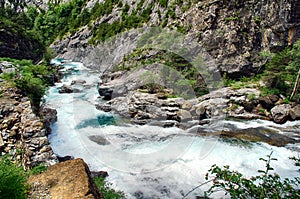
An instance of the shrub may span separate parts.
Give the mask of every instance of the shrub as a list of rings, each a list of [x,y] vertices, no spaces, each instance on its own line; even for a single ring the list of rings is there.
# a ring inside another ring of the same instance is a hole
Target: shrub
[[[29,73],[22,76],[22,77],[15,80],[16,84],[17,87],[27,94],[30,99],[32,104],[36,110],[38,110],[40,105],[41,98],[42,98],[46,90],[46,87],[41,79],[33,76],[33,75]]]
[[[300,80],[296,78],[300,70],[300,39],[292,47],[288,47],[284,50],[274,55],[270,62],[266,64],[266,69],[264,73],[264,78],[268,85],[267,84],[268,89],[273,90],[271,89],[278,90],[282,94],[286,96],[291,96],[293,89],[294,88],[296,93],[298,90],[298,85],[296,83]],[[297,86],[296,88],[293,87]]]
[[[37,113],[39,109],[41,100],[45,93],[47,86],[52,83],[50,78],[54,72],[50,67],[43,65],[35,65],[29,60],[18,60],[6,58],[1,58],[0,60],[12,62],[15,67],[16,73],[5,73],[1,75],[2,78],[7,80],[10,83],[12,83],[29,97],[33,106],[34,111]]]
[[[124,193],[119,191],[115,191],[114,189],[110,188],[109,183],[108,185],[105,181],[105,178],[101,178],[97,177],[93,179],[96,185],[102,194],[104,198],[111,199],[121,199],[125,198],[125,197]]]
[[[257,170],[261,174],[250,178],[246,178],[240,173],[236,171],[231,171],[228,165],[222,168],[214,164],[206,175],[206,180],[208,180],[210,175],[213,176],[211,180],[213,184],[208,191],[204,192],[206,197],[216,192],[221,190],[225,192],[225,195],[230,195],[231,198],[300,198],[300,191],[295,187],[299,187],[300,183],[300,178],[298,177],[291,179],[286,178],[282,180],[279,175],[275,173],[270,172],[274,170],[271,166],[271,161],[278,160],[272,157],[272,153],[265,159],[260,157],[260,160],[265,162],[265,170]],[[293,159],[298,161],[295,165],[299,165],[299,159],[293,157]]]
[[[1,158],[0,159],[0,199],[23,199],[27,198],[27,194],[29,186],[26,183],[26,174],[22,168],[17,166],[11,162],[8,158],[3,157]]]

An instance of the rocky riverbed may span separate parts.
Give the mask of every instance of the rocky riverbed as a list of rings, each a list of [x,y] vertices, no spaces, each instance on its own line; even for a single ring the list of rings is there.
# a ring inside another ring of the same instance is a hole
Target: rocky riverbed
[[[215,118],[230,119],[254,120],[259,119],[272,121],[279,124],[295,120],[300,119],[300,105],[295,103],[289,104],[284,103],[284,96],[278,95],[272,95],[261,97],[258,89],[251,88],[235,89],[228,87],[220,88],[200,97],[196,97],[192,99],[176,98],[168,98],[173,92],[167,89],[152,93],[139,87],[144,84],[137,78],[130,78],[131,72],[126,72],[108,72],[103,75],[102,81],[99,85],[98,89],[99,93],[108,102],[98,104],[97,108],[107,112],[112,112],[122,115],[126,120],[136,124],[144,125],[145,124],[156,125],[164,127],[170,127],[175,126],[184,129],[193,129],[198,126],[209,123],[211,119]],[[256,129],[256,131],[241,132],[227,131],[226,130],[216,133],[225,136],[247,139],[253,141],[263,141],[273,145],[282,146],[288,143],[293,143],[298,142],[299,136],[296,132],[291,136],[273,132]],[[205,134],[201,128],[198,128],[196,133]]]

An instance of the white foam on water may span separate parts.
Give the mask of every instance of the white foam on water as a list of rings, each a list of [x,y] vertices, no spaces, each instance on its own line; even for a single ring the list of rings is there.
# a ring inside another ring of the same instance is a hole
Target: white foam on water
[[[98,79],[98,75],[87,70],[79,63],[80,70],[65,77],[62,82],[49,89],[46,99],[46,104],[58,110],[58,121],[52,125],[52,132],[49,137],[54,152],[62,156],[67,155],[83,158],[88,164],[92,170],[107,170],[109,174],[108,180],[115,189],[124,191],[127,198],[180,198],[190,190],[204,181],[204,177],[208,170],[213,164],[221,165],[230,165],[231,169],[236,170],[249,177],[258,174],[257,169],[264,169],[264,162],[258,160],[273,151],[273,157],[279,159],[271,164],[282,177],[293,177],[299,175],[298,171],[289,157],[298,155],[297,153],[284,147],[276,147],[261,143],[253,143],[245,146],[223,141],[215,137],[202,137],[193,135],[175,127],[167,128],[146,125],[142,126],[132,125],[117,126],[113,125],[98,125],[94,123],[98,116],[111,116],[111,114],[100,111],[94,107],[98,96],[96,87]],[[83,79],[94,86],[83,90],[83,93],[59,94],[57,89],[64,84],[69,84],[75,79]],[[243,121],[224,121],[219,122],[219,129],[222,124],[231,124],[240,129],[269,126],[282,127],[270,122],[261,120]],[[289,128],[298,128],[297,123],[289,122],[283,126]],[[206,185],[191,194],[202,193],[210,185]],[[91,125],[81,126],[84,122],[90,122]],[[74,68],[78,63],[72,63]],[[95,137],[96,141],[90,138]],[[98,137],[100,141],[97,143]]]

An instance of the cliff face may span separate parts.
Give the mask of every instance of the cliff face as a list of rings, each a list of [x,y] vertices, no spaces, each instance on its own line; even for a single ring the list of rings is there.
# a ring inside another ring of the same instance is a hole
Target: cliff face
[[[194,3],[185,0],[182,4],[176,3],[169,1],[167,6],[163,6],[157,1],[156,0],[142,1],[141,10],[145,10],[148,5],[152,5],[152,12],[146,26],[157,26],[174,29],[185,33],[193,38],[205,49],[214,60],[219,70],[224,73],[233,78],[252,75],[250,74],[257,72],[266,61],[260,56],[260,52],[274,52],[281,50],[285,47],[294,43],[300,36],[300,2],[296,0],[276,0],[272,1],[268,0],[257,1],[253,0],[207,0]],[[92,36],[92,31],[87,27],[83,27],[80,31],[57,42],[53,46],[57,51],[59,57],[80,61],[90,67],[99,67],[99,56],[94,59],[98,52],[102,47],[90,45],[88,42]],[[124,3],[122,8],[115,6],[110,14],[102,16],[93,23],[92,27],[104,23],[112,23],[120,20],[123,13]],[[124,44],[124,38],[117,43],[113,46],[118,46],[118,52],[114,49],[106,49],[109,54],[113,54],[120,64],[120,58],[128,51],[133,49]],[[128,11],[128,15],[133,12],[141,1],[132,2],[127,0],[127,4],[131,6]],[[93,1],[90,1],[87,5],[92,8]]]
[[[42,119],[36,115],[33,111],[30,100],[20,89],[11,86],[12,83],[1,79],[1,83],[0,88],[1,92],[0,103],[0,151],[1,155],[10,154],[12,159],[22,163],[22,166],[27,169],[35,166],[41,163],[43,163],[48,166],[58,163],[58,160],[51,147],[47,137],[49,132],[50,123],[56,121],[56,110],[48,108],[44,108],[41,112]],[[0,62],[1,75],[6,74],[17,72],[16,66],[12,63],[4,61]]]
[[[4,23],[5,22],[0,22],[0,57],[8,57],[18,59],[29,59],[34,61],[35,62],[39,61],[42,58],[43,54],[43,45],[36,39],[36,35],[34,35],[26,34],[22,29],[17,27],[13,27]]]

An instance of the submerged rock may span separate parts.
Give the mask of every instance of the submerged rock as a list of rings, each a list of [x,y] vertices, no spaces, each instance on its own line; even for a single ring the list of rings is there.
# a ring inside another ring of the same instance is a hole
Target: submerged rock
[[[86,83],[86,81],[84,80],[73,80],[71,83],[71,85],[76,85],[77,84],[82,85]]]
[[[107,145],[111,143],[105,138],[101,136],[95,135],[91,135],[93,136],[89,136],[89,139],[94,142],[98,144],[99,145]]]
[[[65,84],[59,89],[59,93],[73,93],[73,88],[70,86]]]

